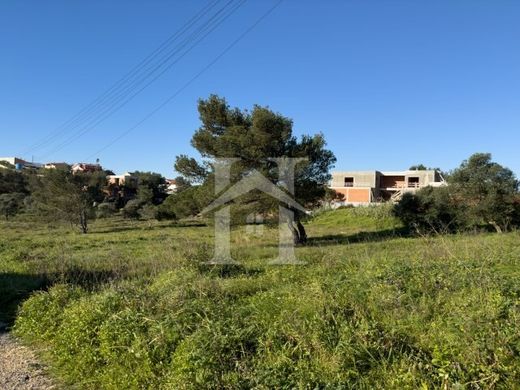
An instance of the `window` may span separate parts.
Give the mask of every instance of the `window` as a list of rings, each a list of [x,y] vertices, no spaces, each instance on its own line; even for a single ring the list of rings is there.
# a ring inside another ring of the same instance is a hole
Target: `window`
[[[419,177],[409,177],[408,180],[408,187],[413,188],[417,188],[419,187],[419,183],[420,181]]]
[[[344,180],[344,186],[347,187],[353,187],[354,185],[354,178],[352,177],[345,177]]]

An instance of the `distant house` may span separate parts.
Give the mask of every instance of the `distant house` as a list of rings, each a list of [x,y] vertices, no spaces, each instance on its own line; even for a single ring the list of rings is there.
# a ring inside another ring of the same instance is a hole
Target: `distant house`
[[[177,185],[175,179],[167,179],[165,180],[166,184],[166,193],[170,195],[177,192]]]
[[[108,175],[107,178],[107,184],[110,186],[118,186],[137,187],[138,183],[138,178],[130,173],[126,172],[121,175]]]
[[[73,174],[75,174],[79,172],[97,172],[102,171],[102,168],[100,164],[80,163],[76,163],[72,165],[71,170]]]
[[[30,162],[27,161],[20,158],[14,157],[0,157],[0,162],[5,162],[15,167],[15,169],[19,170],[24,169],[38,169],[42,167],[43,165],[38,163]],[[0,168],[4,167],[0,163]]]
[[[62,162],[52,162],[48,163],[45,163],[44,166],[45,169],[53,169],[68,170],[70,169],[70,165],[68,163]]]
[[[114,200],[118,202],[123,202],[122,205],[127,201],[132,198],[136,195],[139,182],[137,177],[128,172],[126,172],[120,175],[107,175],[107,184],[104,190],[109,199]]]
[[[353,171],[333,172],[330,188],[339,193],[343,194],[345,198],[342,204],[359,205],[363,205],[380,202],[395,201],[400,200],[403,194],[409,192],[415,192],[421,188],[429,186],[437,187],[446,185],[446,182],[439,171],[433,170],[409,170],[407,171],[388,172],[372,171]]]

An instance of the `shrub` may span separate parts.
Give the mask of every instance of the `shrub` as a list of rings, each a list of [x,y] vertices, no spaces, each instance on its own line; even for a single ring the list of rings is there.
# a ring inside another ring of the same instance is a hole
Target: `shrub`
[[[394,212],[406,225],[419,231],[434,231],[439,232],[492,227],[498,232],[506,231],[516,226],[520,226],[520,212],[518,187],[519,183],[512,171],[491,160],[491,154],[476,153],[462,163],[449,177],[449,186],[438,188],[427,187],[422,189],[416,194],[405,194],[401,200],[394,208]]]
[[[139,209],[138,213],[140,218],[144,220],[150,220],[157,219],[158,211],[158,207],[150,204],[145,204]]]
[[[400,219],[406,226],[413,230],[420,232],[452,232],[464,227],[463,212],[450,196],[449,189],[446,187],[433,188],[435,187],[426,187],[415,194],[409,193],[404,194],[401,200],[394,206],[393,211],[394,215]]]
[[[167,197],[165,201],[159,206],[159,212],[163,217],[172,218],[184,218],[196,215],[202,210],[201,197],[202,192],[200,187],[190,187],[179,193],[173,194]]]
[[[139,219],[140,215],[139,216],[139,211],[141,206],[141,202],[137,199],[133,199],[127,202],[127,203],[122,210],[122,213],[124,218],[133,219]]]
[[[112,202],[106,202],[99,204],[96,209],[96,217],[99,218],[107,218],[115,214],[116,210],[115,204]]]

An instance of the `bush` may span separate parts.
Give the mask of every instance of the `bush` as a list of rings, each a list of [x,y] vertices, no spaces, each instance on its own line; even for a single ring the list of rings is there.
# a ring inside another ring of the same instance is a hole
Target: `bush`
[[[157,206],[154,206],[150,204],[145,204],[139,209],[138,213],[140,218],[144,220],[148,220],[157,219],[158,211],[158,210]]]
[[[133,219],[139,219],[140,216],[139,211],[141,207],[141,203],[140,201],[136,199],[131,199],[133,200],[128,201],[126,205],[123,207],[122,212],[124,218]]]
[[[449,187],[434,188],[430,187],[421,189],[417,194],[405,194],[401,200],[394,208],[394,213],[408,226],[419,231],[435,232],[456,231],[467,229],[475,229],[492,228],[499,232],[507,231],[512,228],[520,226],[520,205],[518,189],[519,184],[513,172],[497,163],[493,162],[490,154],[476,153],[463,163],[449,176]]]
[[[165,218],[163,219],[178,218],[184,218],[197,215],[202,210],[201,197],[201,192],[200,187],[190,187],[179,193],[173,194],[167,197],[165,201],[159,206],[159,214]]]
[[[24,206],[24,202],[25,194],[21,193],[7,193],[3,194],[0,194],[0,213],[7,221],[11,217],[15,216]]]
[[[115,204],[111,202],[105,202],[98,205],[96,211],[96,217],[99,218],[107,218],[115,214],[116,210]]]
[[[157,219],[160,220],[176,220],[177,218],[175,213],[168,207],[163,207],[164,203],[158,207],[157,210]]]
[[[454,232],[464,227],[463,212],[450,196],[449,189],[445,187],[436,188],[432,187],[426,187],[415,194],[409,193],[404,194],[400,202],[395,205],[392,212],[409,228],[418,232],[426,233],[437,232]]]

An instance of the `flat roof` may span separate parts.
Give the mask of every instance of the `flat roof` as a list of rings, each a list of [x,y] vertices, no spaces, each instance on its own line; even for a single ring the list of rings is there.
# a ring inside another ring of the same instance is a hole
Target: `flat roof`
[[[413,174],[418,174],[435,173],[437,170],[415,170],[393,171],[378,171],[373,170],[369,171],[334,171],[331,173],[332,175],[347,174],[361,175],[366,174],[373,174],[377,173],[388,176],[401,176]]]

